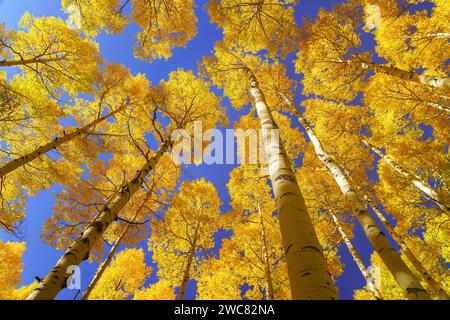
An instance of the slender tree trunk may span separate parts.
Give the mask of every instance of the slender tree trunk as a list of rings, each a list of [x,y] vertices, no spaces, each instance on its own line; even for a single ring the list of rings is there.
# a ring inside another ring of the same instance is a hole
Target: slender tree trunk
[[[188,282],[190,278],[190,272],[195,254],[197,248],[198,232],[200,224],[197,221],[197,225],[195,230],[193,242],[189,251],[186,266],[180,288],[177,298],[177,300],[184,300],[184,298]]]
[[[282,145],[274,138],[278,138],[277,126],[267,105],[263,94],[259,88],[258,83],[251,69],[246,69],[249,82],[249,92],[254,101],[261,125],[265,151],[268,161],[269,173],[275,198],[283,243],[285,250],[292,297],[293,299],[308,300],[320,300],[337,299],[338,295],[331,276],[327,268],[327,264],[309,215],[306,208],[304,200],[290,162]]]
[[[266,291],[266,296],[267,300],[275,300],[273,282],[271,270],[268,250],[266,233],[265,230],[264,220],[260,207],[259,202],[257,206],[259,217],[260,215],[261,233],[261,239],[263,247],[263,256],[265,268]]]
[[[410,270],[391,245],[384,234],[379,228],[368,211],[366,207],[364,207],[355,191],[350,184],[342,169],[339,166],[323,149],[320,142],[315,134],[302,115],[296,110],[296,116],[306,131],[315,149],[317,156],[325,165],[338,185],[348,203],[350,209],[359,222],[370,242],[388,269],[403,291],[406,298],[413,300],[417,299],[424,300],[430,299],[429,295],[415,278]],[[284,96],[287,103],[292,107],[292,103]]]
[[[397,172],[412,183],[414,186],[425,194],[441,208],[446,215],[450,217],[449,209],[446,204],[442,202],[435,190],[429,186],[426,182],[421,180],[418,176],[410,172],[402,167],[396,163],[389,157],[378,148],[373,145],[368,141],[366,139],[362,139],[362,141],[366,146],[372,150],[379,156]]]
[[[425,103],[427,106],[437,109],[441,111],[446,111],[444,112],[450,113],[450,107],[442,105],[437,103],[431,102],[429,102],[429,101]]]
[[[149,172],[156,166],[160,158],[169,147],[170,141],[165,141],[159,148],[155,154],[150,158],[136,174],[133,179],[129,180],[122,188],[116,197],[112,200],[110,204],[105,206],[97,217],[85,230],[79,239],[72,244],[55,266],[39,284],[37,288],[30,294],[27,300],[49,300],[55,298],[58,293],[65,287],[67,279],[71,276],[68,272],[69,267],[78,265],[84,260],[88,259],[90,251],[99,238],[100,238],[113,221],[117,219],[118,215],[128,202],[132,196],[142,185]]]
[[[59,61],[65,58],[65,56],[61,56],[63,57],[47,58],[40,58],[26,59],[7,61],[0,61],[0,67],[4,67],[15,66],[32,64],[41,63],[46,63],[50,62]]]
[[[116,240],[114,244],[111,248],[106,258],[98,268],[93,278],[81,297],[81,300],[87,300],[95,287],[102,276],[107,267],[110,263],[117,250],[130,227],[130,224],[126,224],[125,228],[121,233]],[[131,220],[132,223],[135,220],[137,213],[136,213]]]
[[[449,295],[445,291],[433,278],[426,270],[422,264],[417,258],[407,245],[401,236],[398,234],[382,212],[373,204],[367,195],[366,198],[371,206],[376,215],[380,220],[393,239],[396,241],[399,246],[401,251],[406,257],[420,275],[422,281],[424,281],[435,295],[437,297],[441,300],[450,300]]]
[[[399,79],[411,81],[427,86],[435,88],[450,89],[450,78],[428,76],[419,74],[412,72],[406,71],[395,67],[376,64],[370,63],[359,63],[363,69],[370,70],[377,73],[382,73]]]
[[[88,130],[94,127],[98,124],[112,116],[124,110],[127,106],[126,104],[109,113],[108,114],[93,121],[84,127],[78,128],[73,131],[69,133],[63,133],[63,135],[55,138],[54,140],[46,144],[39,147],[35,150],[19,158],[13,160],[0,167],[0,177],[2,177],[9,173],[26,164],[34,160],[44,154],[56,148],[80,135],[89,133]]]
[[[383,300],[383,299],[377,287],[374,279],[366,268],[358,253],[354,247],[335,214],[330,211],[330,213],[340,234],[352,256],[353,259],[358,267],[364,278],[369,289],[374,296],[378,300]]]
[[[450,33],[446,32],[437,32],[433,33],[429,33],[422,35],[416,35],[411,38],[415,39],[418,39],[433,38],[443,39],[450,38]]]

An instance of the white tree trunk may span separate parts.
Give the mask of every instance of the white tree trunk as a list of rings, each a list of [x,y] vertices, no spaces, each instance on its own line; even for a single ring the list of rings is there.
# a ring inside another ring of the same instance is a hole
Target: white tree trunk
[[[352,256],[352,257],[359,269],[364,278],[369,289],[374,296],[378,300],[383,300],[383,299],[377,287],[374,279],[366,268],[358,253],[352,244],[349,238],[345,232],[343,228],[338,219],[334,213],[330,211],[330,213],[340,234]]]
[[[449,295],[445,291],[433,278],[426,270],[422,264],[417,258],[407,245],[401,236],[398,234],[382,212],[372,202],[367,195],[366,198],[371,206],[373,210],[391,236],[398,244],[402,253],[403,253],[413,266],[420,275],[422,280],[424,281],[435,295],[437,297],[442,300],[450,300]]]
[[[264,219],[261,211],[259,203],[258,202],[257,208],[260,219],[261,231],[261,238],[263,249],[264,268],[265,272],[266,288],[266,296],[267,300],[274,300],[275,296],[274,295],[274,290],[271,270],[270,261],[268,250],[267,239],[265,229]]]
[[[132,196],[142,185],[149,172],[154,169],[161,157],[168,148],[170,142],[167,141],[161,145],[157,151],[143,166],[130,181],[125,184],[122,189],[109,205],[105,205],[101,212],[97,217],[85,230],[79,239],[77,239],[65,253],[55,266],[39,284],[37,288],[30,294],[27,300],[47,300],[54,299],[61,290],[66,287],[66,281],[72,275],[68,273],[70,267],[77,266],[84,260],[88,259],[90,251],[94,245],[112,223],[117,219],[118,215],[128,202]]]
[[[447,205],[442,201],[436,191],[428,185],[425,181],[421,180],[418,176],[410,172],[402,167],[396,163],[389,157],[378,148],[373,145],[366,139],[362,139],[362,142],[379,156],[393,169],[397,172],[402,176],[411,182],[414,186],[425,194],[429,198],[437,204],[443,211],[446,215],[450,216],[449,210]]]
[[[425,104],[430,107],[437,109],[441,111],[446,111],[444,112],[450,113],[450,107],[442,105],[437,103],[431,102],[426,102]]]
[[[435,32],[433,33],[428,33],[423,35],[419,35],[413,36],[413,39],[419,39],[430,38],[434,38],[443,39],[450,38],[450,33],[444,32]]]
[[[382,73],[397,78],[404,80],[416,82],[429,87],[445,89],[450,89],[450,78],[446,77],[438,77],[422,75],[416,73],[403,70],[395,67],[369,63],[350,62],[359,64],[363,69],[370,70],[376,73]]]
[[[285,250],[292,298],[296,300],[322,300],[337,299],[338,295],[332,278],[328,270],[324,255],[306,208],[305,203],[289,160],[283,147],[279,142],[281,139],[274,139],[273,135],[278,133],[278,128],[266,103],[264,96],[252,71],[246,69],[249,82],[249,92],[254,101],[260,122],[263,136],[265,142],[264,147],[268,161],[269,172],[275,199],[280,225],[281,233]]]
[[[84,127],[78,128],[73,131],[69,133],[65,133],[60,136],[55,138],[53,141],[39,147],[35,150],[19,158],[13,160],[0,167],[0,178],[20,167],[32,161],[48,152],[73,139],[74,138],[83,134],[89,134],[89,130],[94,127],[98,124],[112,116],[124,110],[127,106],[125,103],[124,105],[102,117],[99,118],[93,121]]]
[[[130,227],[130,224],[126,224],[124,229],[116,240],[114,244],[110,250],[106,258],[98,268],[93,278],[81,297],[81,300],[88,300],[91,293],[95,287],[102,276],[107,267],[110,263],[117,250]],[[136,213],[131,220],[132,223],[135,220],[137,213]]]
[[[338,185],[348,203],[350,209],[363,228],[364,232],[375,250],[379,255],[386,266],[403,291],[406,298],[413,300],[426,300],[430,299],[429,295],[415,278],[410,270],[391,245],[384,234],[379,228],[366,208],[361,201],[349,182],[343,171],[333,159],[324,151],[318,138],[303,116],[299,113],[288,99],[284,97],[286,101],[292,108],[308,135],[315,149],[317,156],[325,165]]]

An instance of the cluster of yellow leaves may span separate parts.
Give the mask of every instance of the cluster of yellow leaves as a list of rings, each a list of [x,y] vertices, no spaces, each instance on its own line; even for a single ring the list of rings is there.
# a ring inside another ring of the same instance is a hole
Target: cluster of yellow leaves
[[[203,261],[199,268],[197,279],[197,294],[196,299],[203,300],[242,300],[242,287],[243,279],[242,275],[239,271],[239,265],[235,266],[236,261],[230,261],[223,257],[219,259],[213,257]]]
[[[388,17],[383,17],[375,34],[377,42],[376,50],[378,54],[397,66],[398,67],[407,70],[412,70],[423,67],[430,71],[434,75],[446,76],[444,70],[448,70],[446,66],[450,45],[448,40],[450,36],[450,28],[446,22],[450,16],[447,3],[440,1],[436,1],[435,5],[430,15],[425,10],[412,13],[405,12],[400,15],[395,15]]]
[[[103,30],[109,33],[120,33],[130,21],[138,25],[141,30],[136,36],[136,42],[134,52],[136,58],[146,61],[162,58],[167,59],[172,56],[173,49],[177,47],[185,47],[189,40],[195,37],[197,33],[197,18],[194,11],[194,0],[134,0],[130,1],[108,0],[92,0],[86,1],[62,0],[62,6],[69,15],[69,23],[76,26],[89,36],[94,37]],[[129,3],[132,7],[128,17],[126,7]]]
[[[319,99],[310,99],[303,102],[306,107],[305,118],[313,124],[316,134],[323,145],[326,146],[326,150],[351,176],[353,180],[361,184],[368,180],[366,170],[371,168],[373,160],[373,156],[365,150],[360,140],[363,128],[363,124],[362,120],[367,116],[367,108],[359,106],[347,106],[343,104]]]
[[[34,73],[50,92],[53,92],[61,86],[70,94],[75,94],[81,91],[92,91],[92,82],[96,79],[98,66],[101,61],[99,54],[97,44],[82,38],[79,31],[70,28],[62,19],[54,17],[36,18],[27,13],[22,18],[19,26],[21,30],[11,33],[8,46],[8,58],[15,60],[30,60],[37,59],[43,62],[36,64],[27,64],[22,67],[27,72]]]
[[[4,242],[0,240],[0,281],[2,285],[0,289],[0,300],[24,300],[37,285],[36,281],[29,285],[22,286],[18,288],[16,287],[22,282],[22,270],[23,268],[22,257],[25,250],[25,242]]]
[[[114,259],[105,271],[95,287],[89,297],[90,300],[124,300],[134,295],[145,282],[152,272],[152,268],[147,266],[144,259],[144,251],[141,249],[125,249],[116,255]]]
[[[244,51],[249,51],[256,53],[263,50],[267,50],[272,57],[278,54],[284,57],[293,50],[297,36],[297,29],[294,18],[294,6],[298,0],[287,0],[283,1],[273,0],[259,1],[261,0],[249,0],[244,2],[237,0],[213,0],[208,2],[207,7],[212,22],[223,28],[224,36],[224,41],[228,47],[240,46]]]
[[[373,126],[374,139],[380,141],[382,135],[390,137],[401,131],[409,125],[416,126],[421,123],[433,126],[433,135],[439,143],[447,144],[450,142],[449,137],[450,130],[449,129],[450,121],[443,111],[448,102],[448,98],[418,84],[400,80],[381,74],[377,74],[371,77],[365,89],[363,98],[365,105],[369,107],[374,115],[374,119],[375,123],[371,123],[372,119],[365,120]]]
[[[195,121],[201,121],[203,130],[205,131],[212,128],[215,128],[218,123],[222,124],[226,124],[226,117],[225,112],[220,103],[220,99],[211,91],[209,83],[195,76],[192,71],[185,71],[181,69],[169,73],[169,81],[161,81],[159,86],[155,90],[152,95],[153,102],[165,117],[169,118],[171,124],[167,127],[169,132],[175,129],[184,128],[193,133],[193,126]]]
[[[375,282],[384,300],[398,300],[403,299],[403,294],[401,290],[398,286],[393,277],[386,267],[383,263],[380,257],[374,252],[371,257],[371,265],[375,267],[372,270],[372,275],[375,279]],[[373,295],[368,289],[366,285],[362,289],[354,290],[354,300],[375,300]]]
[[[315,21],[310,19],[306,20],[300,30],[300,39],[298,45],[299,50],[295,62],[296,72],[305,75],[302,81],[303,87],[303,93],[307,96],[313,94],[329,99],[340,99],[346,101],[352,101],[361,87],[361,79],[365,72],[357,64],[347,63],[349,61],[357,61],[361,62],[367,59],[367,54],[357,54],[361,42],[358,30],[362,23],[362,13],[359,8],[347,3],[336,5],[332,11],[326,11],[322,8],[319,12]]]
[[[132,300],[175,300],[176,296],[175,297],[175,292],[173,288],[167,280],[161,280],[151,285],[147,288],[144,288],[136,292]]]
[[[94,38],[101,30],[105,30],[109,33],[120,33],[127,24],[127,19],[122,14],[121,0],[62,0],[61,4],[64,11],[69,14],[68,23],[79,28],[87,35]]]
[[[172,50],[176,47],[185,47],[189,40],[195,37],[197,33],[196,25],[197,19],[194,10],[194,0],[153,0],[149,1],[145,0],[134,0],[131,19],[143,30],[136,35],[137,42],[134,49],[135,55],[138,58],[147,61],[151,61],[154,59],[163,58],[167,59],[172,56]]]

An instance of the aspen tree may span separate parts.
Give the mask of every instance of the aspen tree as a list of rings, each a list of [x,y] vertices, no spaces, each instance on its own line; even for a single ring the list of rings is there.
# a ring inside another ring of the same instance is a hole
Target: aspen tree
[[[78,265],[84,260],[88,259],[90,251],[100,237],[117,218],[119,213],[127,204],[131,198],[142,186],[147,176],[155,167],[164,153],[173,146],[173,142],[169,136],[162,137],[161,144],[156,152],[150,155],[150,150],[143,152],[145,162],[135,175],[122,186],[120,191],[109,204],[105,205],[96,218],[87,227],[82,234],[70,247],[56,265],[27,299],[33,300],[40,299],[53,299],[65,285],[66,279],[70,276],[67,271],[70,266]],[[168,82],[161,82],[160,86],[167,90],[170,95],[163,98],[163,104],[155,102],[153,108],[160,110],[171,119],[172,130],[185,127],[197,119],[204,119],[204,124],[207,128],[212,127],[224,116],[216,96],[210,91],[207,83],[195,77],[192,73],[179,70],[170,74]],[[187,88],[189,83],[189,90],[182,93],[176,92],[180,87]],[[201,102],[202,108],[198,108]],[[155,126],[154,130],[159,130]]]
[[[147,266],[144,259],[144,251],[142,248],[136,249],[129,248],[122,251],[117,254],[111,263],[106,269],[104,273],[90,295],[90,300],[125,300],[134,295],[145,282],[152,272],[152,268]]]
[[[296,112],[298,119],[307,133],[315,149],[317,155],[328,169],[335,179],[348,203],[349,208],[360,223],[366,235],[374,248],[390,271],[408,299],[430,299],[428,294],[416,280],[409,269],[391,245],[384,234],[379,228],[364,205],[341,168],[324,150],[318,138],[303,116],[298,112]]]
[[[147,175],[156,165],[163,154],[170,146],[170,141],[165,141],[159,148],[154,155],[145,161],[145,163],[132,180],[128,181],[122,188],[121,192],[113,199],[109,205],[106,205],[94,221],[86,228],[81,237],[75,241],[45,278],[41,281],[39,285],[30,295],[27,300],[45,300],[52,299],[65,287],[67,279],[70,275],[68,272],[70,266],[78,265],[84,260],[89,259],[89,254],[93,246],[112,222],[116,220],[119,213],[124,207],[132,196],[139,188]]]
[[[221,44],[217,44],[215,56],[205,58],[205,68],[214,83],[220,87],[224,87],[225,94],[236,95],[236,91],[245,92],[246,87],[257,111],[264,141],[265,152],[268,162],[269,173],[275,198],[276,206],[278,212],[282,237],[286,255],[293,299],[337,299],[337,294],[316,235],[309,216],[291,164],[281,143],[277,142],[277,126],[253,71],[245,63],[246,57],[239,56],[239,53],[225,50]],[[250,63],[255,59],[249,56]]]
[[[38,191],[50,187],[55,183],[66,185],[75,183],[81,174],[82,164],[94,160],[105,148],[105,136],[119,132],[112,132],[113,124],[109,121],[113,116],[116,120],[130,113],[136,114],[142,111],[148,83],[142,75],[132,76],[124,66],[111,64],[102,69],[102,76],[95,85],[94,102],[80,98],[76,99],[74,104],[66,104],[63,109],[51,98],[39,82],[29,75],[16,76],[8,85],[15,97],[13,101],[19,105],[1,125],[4,135],[1,140],[3,154],[0,161],[0,179],[4,182],[0,184],[1,206],[1,227],[13,233],[20,232],[20,224],[24,216],[25,204],[19,204],[26,199],[26,193],[31,196]],[[71,116],[80,128],[67,127],[63,128],[57,122],[60,116]],[[142,120],[136,122],[136,126],[142,124]],[[142,128],[148,128],[147,124]]]
[[[188,281],[196,278],[198,265],[202,263],[202,259],[197,256],[199,251],[207,251],[214,247],[213,236],[221,226],[220,209],[221,201],[213,184],[203,179],[183,182],[180,187],[180,191],[174,195],[169,208],[160,221],[152,221],[152,234],[148,241],[149,249],[153,254],[153,258],[158,265],[158,274],[159,278],[170,282],[173,287],[179,287],[177,300],[184,300],[186,292]]]

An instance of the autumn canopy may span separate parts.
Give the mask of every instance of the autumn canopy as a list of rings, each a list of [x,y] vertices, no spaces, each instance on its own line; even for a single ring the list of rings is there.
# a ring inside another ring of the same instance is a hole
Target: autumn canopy
[[[21,8],[18,21],[0,17],[0,299],[181,300],[185,299],[320,300],[353,299],[364,300],[448,300],[450,292],[450,119],[450,2],[446,0],[347,0],[325,5],[313,0],[58,0],[55,8]],[[11,0],[0,2],[0,11],[19,5]]]

